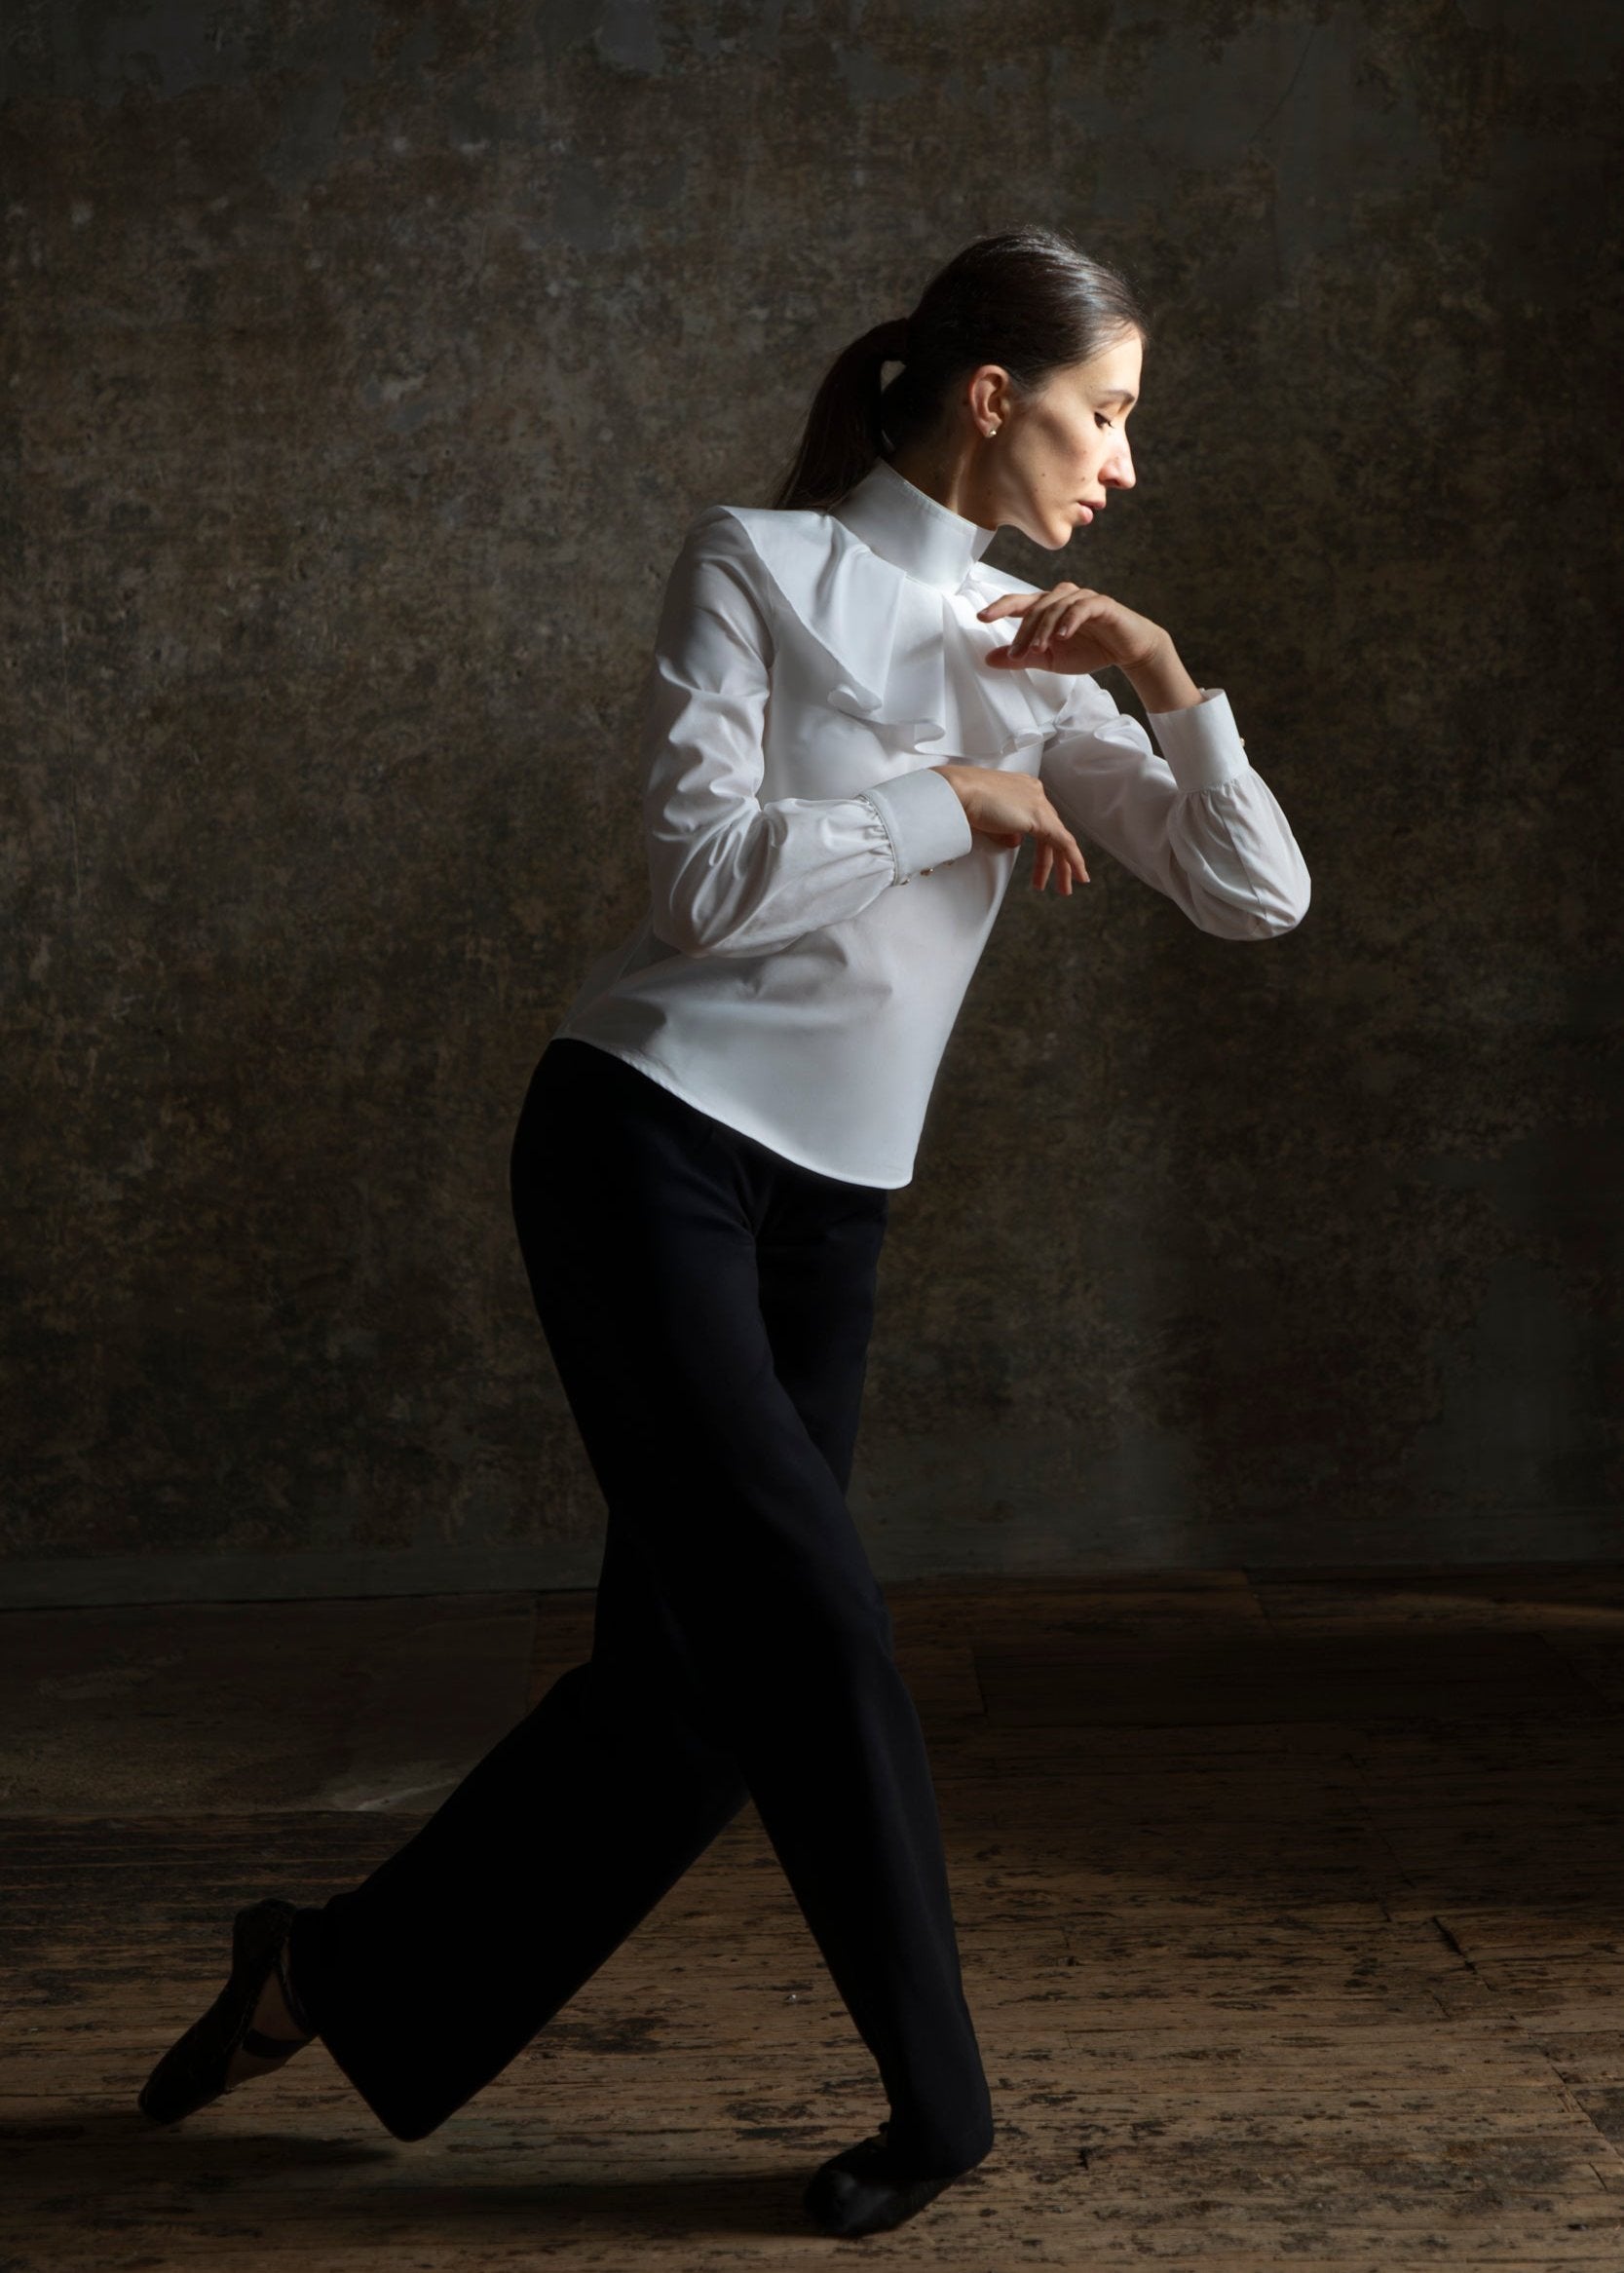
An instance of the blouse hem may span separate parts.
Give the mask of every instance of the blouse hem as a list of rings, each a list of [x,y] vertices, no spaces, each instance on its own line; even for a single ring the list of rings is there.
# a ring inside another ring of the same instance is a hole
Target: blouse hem
[[[912,1173],[897,1182],[879,1178],[861,1179],[836,1173],[810,1157],[787,1147],[776,1132],[769,1133],[763,1124],[747,1126],[691,1093],[663,1061],[645,1049],[621,1043],[611,1044],[572,1028],[559,1028],[550,1039],[576,1039],[632,1064],[691,1108],[759,1144],[795,1165],[837,1182],[850,1184],[859,1189],[898,1191],[912,1182]]]

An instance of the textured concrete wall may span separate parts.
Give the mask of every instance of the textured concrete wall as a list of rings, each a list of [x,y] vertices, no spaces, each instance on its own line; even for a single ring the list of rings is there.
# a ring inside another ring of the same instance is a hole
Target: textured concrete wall
[[[1616,321],[1620,12],[1512,0],[802,6],[19,6],[5,35],[6,1285],[5,1546],[16,1598],[592,1577],[601,1509],[533,1315],[507,1210],[507,1148],[531,1066],[589,957],[635,923],[643,890],[630,724],[660,586],[686,519],[705,501],[763,499],[829,357],[981,229],[1053,220],[1127,269],[1159,324],[1136,422],[1138,491],[1059,557],[1001,536],[991,558],[1024,576],[1092,583],[1168,625],[1196,679],[1223,686],[1313,871],[1308,920],[1271,944],[1216,942],[1100,853],[1079,899],[1031,894],[1024,861],[943,1067],[916,1180],[894,1206],[854,1504],[882,1572],[1620,1552],[1619,772],[1612,662],[1617,441],[1600,405]]]

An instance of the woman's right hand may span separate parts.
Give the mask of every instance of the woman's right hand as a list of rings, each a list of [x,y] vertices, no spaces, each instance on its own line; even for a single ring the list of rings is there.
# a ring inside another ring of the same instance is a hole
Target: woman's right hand
[[[1090,881],[1080,849],[1047,796],[1040,779],[1035,775],[945,762],[935,768],[955,788],[973,832],[985,834],[1001,847],[1017,847],[1029,835],[1036,838],[1033,882],[1035,889],[1043,890],[1051,873],[1057,874],[1062,894],[1071,895],[1074,874],[1083,882]]]

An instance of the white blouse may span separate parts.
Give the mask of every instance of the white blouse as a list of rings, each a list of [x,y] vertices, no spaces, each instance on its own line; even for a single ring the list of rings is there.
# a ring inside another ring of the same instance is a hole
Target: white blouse
[[[651,898],[636,932],[592,962],[558,1029],[623,1058],[703,1112],[804,1166],[838,1179],[895,1190],[908,1184],[940,1058],[1020,854],[973,832],[939,761],[1037,774],[1073,834],[1104,849],[1213,936],[1248,940],[1290,931],[1310,902],[1307,868],[1278,802],[1248,761],[1223,689],[1204,690],[1200,703],[1152,717],[1161,753],[1093,676],[985,665],[982,655],[1011,638],[1019,619],[976,620],[995,596],[1041,589],[981,562],[995,533],[940,505],[881,458],[832,512],[713,505],[694,517],[667,582],[642,704],[643,821]]]

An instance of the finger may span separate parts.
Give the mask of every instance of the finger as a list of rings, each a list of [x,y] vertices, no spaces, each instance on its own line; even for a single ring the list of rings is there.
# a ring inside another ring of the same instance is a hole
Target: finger
[[[1067,610],[1082,595],[1075,585],[1067,582],[1041,597],[1036,604],[1036,610],[1025,626],[1025,644],[1043,649],[1048,647],[1057,635],[1059,623]],[[1018,634],[1016,646],[1024,645]]]
[[[1029,606],[1036,595],[1017,593],[1008,593],[1001,596],[978,611],[978,617],[982,620],[992,620],[1005,613],[1022,613]]]
[[[1034,888],[1039,891],[1045,888],[1052,864],[1052,850],[1046,841],[1039,840],[1035,848],[1033,878]]]
[[[1029,643],[1039,650],[1048,651],[1062,635],[1066,620],[1072,609],[1077,605],[1079,596],[1074,587],[1068,587],[1063,591],[1050,596],[1040,618],[1028,631]],[[1084,616],[1089,612],[1085,607]]]
[[[1063,880],[1061,890],[1069,894],[1073,888],[1073,877],[1083,883],[1090,881],[1079,846],[1074,836],[1057,822],[1054,833],[1057,850],[1056,855]]]
[[[1068,605],[1066,601],[1050,601],[1034,603],[1011,645],[1011,655],[1017,656],[1023,655],[1035,646],[1045,646],[1055,619],[1056,608]]]
[[[1095,612],[1091,605],[1071,600],[1062,604],[1058,613],[1040,627],[1033,643],[1040,652],[1049,652],[1066,641]]]

